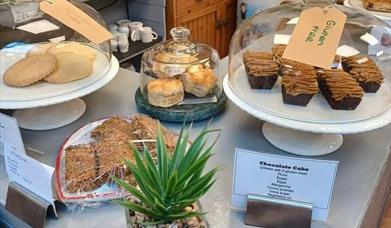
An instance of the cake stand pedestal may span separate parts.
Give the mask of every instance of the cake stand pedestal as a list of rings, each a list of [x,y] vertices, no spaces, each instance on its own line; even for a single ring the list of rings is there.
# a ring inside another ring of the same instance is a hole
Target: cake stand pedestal
[[[58,104],[47,106],[35,108],[27,109],[21,109],[17,110],[13,113],[13,117],[17,119],[19,127],[30,130],[46,130],[53,129],[65,126],[77,120],[82,116],[86,109],[86,103],[80,98],[73,100]]]
[[[343,136],[340,134],[333,134],[315,133],[300,131],[282,127],[265,122],[262,127],[262,132],[264,136],[271,144],[280,149],[287,152],[299,155],[306,156],[316,156],[328,154],[333,152],[337,150],[342,146],[343,140]]]

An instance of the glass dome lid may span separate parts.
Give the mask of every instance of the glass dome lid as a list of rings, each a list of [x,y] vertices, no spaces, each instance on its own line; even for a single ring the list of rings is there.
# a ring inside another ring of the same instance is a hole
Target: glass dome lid
[[[216,50],[204,44],[192,42],[189,38],[191,31],[184,27],[175,27],[170,32],[172,39],[163,42],[152,47],[145,52],[142,59],[140,86],[142,92],[146,100],[153,106],[162,107],[166,108],[184,104],[195,104],[217,102],[222,92],[222,86],[219,69],[219,56]]]
[[[37,94],[34,98],[39,99],[50,96],[57,96],[86,86],[99,80],[109,71],[111,58],[110,40],[97,44],[92,42],[81,34],[41,10],[40,6],[41,0],[19,0],[15,1],[1,1],[0,6],[0,74],[1,78],[0,87],[1,101],[26,101],[27,97],[22,94]],[[99,24],[106,28],[105,23],[100,14],[88,5],[75,1],[69,1],[75,6]],[[43,94],[43,88],[47,88]]]
[[[227,84],[234,97],[253,109],[284,118],[303,122],[337,124],[365,120],[380,115],[391,107],[391,27],[380,19],[365,12],[335,4],[317,4],[309,2],[310,3],[287,4],[259,12],[246,20],[239,25],[231,40],[229,55],[229,64]],[[302,12],[313,7],[318,7],[322,8],[333,7],[341,11],[347,16],[334,60],[330,71],[285,59],[282,56]],[[333,74],[344,74],[348,74],[356,80],[354,89],[357,93],[345,90],[339,91],[347,96],[357,97],[358,106],[332,106],[322,93],[319,80],[323,80],[322,75]],[[307,82],[314,86],[297,89],[302,79],[298,75],[315,76]],[[297,99],[300,93],[311,95],[304,99]],[[287,87],[290,91],[287,97],[284,91]],[[286,98],[292,98],[297,100],[292,101]]]

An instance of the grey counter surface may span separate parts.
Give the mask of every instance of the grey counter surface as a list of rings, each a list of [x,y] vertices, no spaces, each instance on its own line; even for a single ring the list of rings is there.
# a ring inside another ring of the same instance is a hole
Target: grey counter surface
[[[385,201],[385,192],[378,189],[381,184],[387,186],[379,179],[385,176],[387,168],[391,135],[391,126],[389,125],[381,129],[370,132],[344,136],[343,146],[336,152],[325,156],[315,157],[320,159],[339,160],[339,165],[329,214],[327,222],[313,221],[312,227],[333,227],[337,228],[362,227],[367,219],[378,221],[380,213]],[[262,121],[255,119],[228,102],[225,112],[217,116],[213,120],[212,127],[223,129],[219,142],[216,147],[215,155],[208,164],[210,166],[223,165],[224,169],[219,173],[217,182],[201,201],[203,208],[208,213],[208,217],[211,227],[244,227],[244,213],[231,210],[230,205],[232,186],[233,158],[235,148],[239,148],[282,155],[295,156],[284,152],[272,146],[261,134]],[[32,131],[22,130],[22,136],[25,144],[31,148],[45,152],[44,156],[29,152],[29,155],[40,161],[49,165],[54,166],[59,147],[65,138],[76,129],[90,121],[109,116],[133,113],[137,112],[134,100],[134,94],[139,84],[139,74],[121,69],[118,74],[107,86],[83,98],[87,105],[86,113],[77,121],[67,126],[58,129],[47,131]],[[97,208],[76,208],[60,211],[58,219],[48,219],[46,227],[125,227],[125,212],[117,205],[105,205]],[[193,135],[200,131],[207,121],[194,124]],[[368,218],[370,205],[380,212],[375,213]],[[177,131],[181,125],[175,124],[167,124],[165,125]],[[4,214],[4,208],[0,208],[0,215]],[[226,63],[221,65],[226,67]]]

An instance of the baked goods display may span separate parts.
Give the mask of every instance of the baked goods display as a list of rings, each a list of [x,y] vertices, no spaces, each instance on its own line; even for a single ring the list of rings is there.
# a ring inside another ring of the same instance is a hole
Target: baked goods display
[[[363,0],[363,7],[369,10],[375,11],[390,12],[391,12],[391,1],[389,0]]]
[[[47,43],[39,44],[26,53],[26,57],[25,57],[8,68],[3,77],[5,84],[16,87],[22,87],[30,85],[42,80],[47,82],[60,84],[82,79],[91,75],[93,71],[93,66],[96,56],[92,49],[76,42],[72,42],[68,43],[51,44]]]
[[[347,73],[343,71],[338,69],[332,70],[324,70],[318,71],[318,82],[320,90],[326,99],[329,104],[333,109],[342,110],[354,110],[360,103],[364,94],[363,89],[359,85],[356,80]]]
[[[179,79],[173,78],[158,78],[152,80],[148,82],[147,87],[147,92],[148,102],[153,105],[159,107],[170,107],[175,105],[183,101],[184,97],[184,91],[182,83]]]
[[[277,80],[278,76],[278,70],[279,70],[277,62],[275,61],[272,53],[268,52],[247,52],[243,54],[243,61],[246,69],[248,80],[252,89],[271,89],[274,85]]]
[[[210,94],[216,86],[217,80],[216,76],[214,74],[213,70],[209,69],[205,69],[200,65],[189,66],[185,73],[183,73],[180,77],[180,79],[183,84],[183,85],[185,92],[190,93],[198,97],[204,97]]]
[[[28,56],[27,57],[17,62],[5,71],[3,79],[6,84],[10,86],[21,87],[27,86],[32,84],[43,79],[51,74],[56,70],[57,66],[57,60],[55,56],[51,54],[38,54],[34,55]]]
[[[221,101],[222,106],[224,102],[220,99],[223,94],[221,81],[219,73],[219,56],[216,50],[204,44],[198,43],[193,43],[189,38],[190,34],[190,30],[184,27],[176,27],[171,29],[170,33],[173,39],[162,42],[147,50],[143,55],[140,73],[141,74],[140,87],[136,94],[135,100],[140,111],[148,114],[160,119],[175,122],[182,122],[185,117],[188,122],[192,117],[195,120],[205,119],[208,115],[212,116],[214,112],[221,112],[222,108],[217,109],[214,107]],[[205,111],[205,108],[210,108],[211,112]]]
[[[365,92],[372,93],[376,93],[384,79],[384,77],[379,69],[375,63],[370,57],[360,56],[356,55],[356,56],[342,58],[342,65],[343,69],[351,75],[355,79],[356,79],[359,84],[364,90]]]
[[[318,94],[318,85],[316,77],[316,71],[309,69],[299,69],[295,67],[291,68],[287,68],[282,71],[281,89],[282,93],[283,101],[286,104],[290,104],[302,106],[306,106],[310,101],[314,95]]]
[[[157,121],[149,117],[140,115],[134,115],[128,118],[116,117],[108,118],[85,136],[91,138],[91,142],[75,145],[71,145],[65,148],[65,157],[64,161],[65,165],[64,174],[65,187],[67,192],[72,193],[89,192],[97,189],[110,182],[110,174],[123,179],[129,183],[135,185],[134,178],[130,171],[125,168],[124,163],[125,159],[134,162],[133,152],[131,149],[131,143],[142,150],[144,145],[148,147],[153,158],[156,158],[155,145],[156,134],[158,127]],[[172,133],[162,126],[162,129],[168,150],[173,152],[176,142],[176,135]]]

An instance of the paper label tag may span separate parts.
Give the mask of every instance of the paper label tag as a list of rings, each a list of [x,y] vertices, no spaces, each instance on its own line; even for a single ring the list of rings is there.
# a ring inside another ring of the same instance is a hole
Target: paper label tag
[[[101,43],[112,38],[112,34],[108,31],[101,25],[94,20],[89,16],[78,8],[72,4],[65,0],[51,0],[49,1],[40,1],[40,9],[44,12],[58,20],[67,26],[73,29],[91,41],[97,44]]]
[[[299,20],[293,31],[291,38],[283,55],[284,58],[323,68],[330,69],[340,40],[346,19],[346,15],[339,10],[333,7],[323,9],[319,7],[315,7],[303,11],[300,16]]]
[[[338,163],[338,161],[321,160],[282,156],[256,152],[240,149],[236,149],[234,164],[234,169],[232,207],[246,210],[247,195],[250,194],[278,199],[287,200],[287,203],[291,201],[296,201],[308,203],[313,205],[312,219],[319,220],[326,220],[328,215]]]

